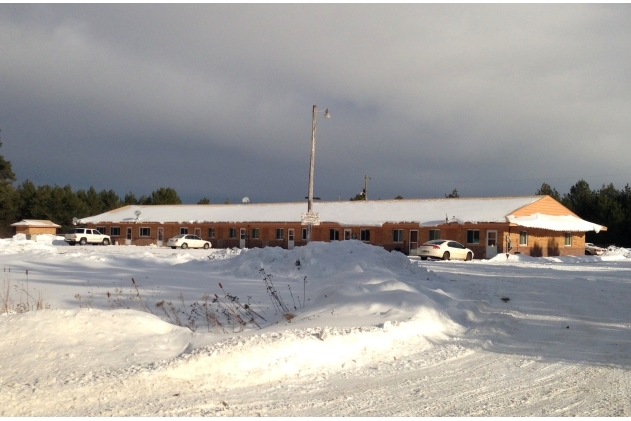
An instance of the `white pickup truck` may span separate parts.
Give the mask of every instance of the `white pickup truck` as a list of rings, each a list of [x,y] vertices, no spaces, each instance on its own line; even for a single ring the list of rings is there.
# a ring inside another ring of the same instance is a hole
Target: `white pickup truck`
[[[100,233],[97,229],[81,228],[73,228],[68,231],[65,235],[65,240],[69,245],[73,246],[78,243],[82,246],[86,244],[92,244],[96,245],[98,244],[107,245],[111,244],[111,240],[110,236]]]

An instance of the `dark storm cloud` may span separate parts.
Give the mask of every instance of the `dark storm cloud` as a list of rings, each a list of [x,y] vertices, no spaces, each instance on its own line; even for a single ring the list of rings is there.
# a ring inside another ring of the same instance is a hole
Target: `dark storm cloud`
[[[207,195],[214,203],[248,196],[254,201],[301,201],[307,190],[312,104],[331,109],[332,119],[318,119],[315,192],[325,200],[349,199],[363,187],[364,174],[370,176],[369,198],[440,197],[456,187],[464,196],[533,194],[544,180],[562,192],[583,177],[595,188],[610,181],[620,188],[631,179],[628,167],[630,122],[631,29],[628,25],[630,8],[624,5],[252,5],[0,5],[0,125],[4,156],[11,161],[20,182],[27,178],[38,184],[69,184],[76,188],[115,189],[121,196],[132,190],[138,197],[162,186],[172,186],[189,203]]]

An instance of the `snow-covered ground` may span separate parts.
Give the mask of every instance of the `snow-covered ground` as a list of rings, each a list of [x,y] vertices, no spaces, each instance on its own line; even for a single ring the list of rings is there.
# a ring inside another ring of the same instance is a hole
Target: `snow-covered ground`
[[[146,415],[281,416],[602,416],[631,416],[631,253],[625,249],[612,250],[600,257],[537,258],[500,255],[491,260],[467,262],[418,261],[355,241],[310,244],[290,251],[274,248],[243,250],[174,250],[154,247],[112,246],[69,247],[59,238],[39,236],[37,243],[20,236],[0,241],[0,264],[4,270],[0,293],[0,416],[142,416]]]

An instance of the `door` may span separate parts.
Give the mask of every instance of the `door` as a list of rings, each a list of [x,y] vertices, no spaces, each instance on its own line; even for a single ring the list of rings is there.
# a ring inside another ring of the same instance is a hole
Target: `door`
[[[240,228],[240,229],[239,248],[244,249],[246,246],[247,228]]]
[[[352,230],[350,229],[344,229],[344,240],[348,240],[352,239]]]
[[[412,254],[412,250],[417,249],[418,247],[418,230],[410,230],[409,235],[409,246],[408,255]]]
[[[164,228],[162,227],[158,227],[157,234],[157,245],[158,247],[162,247],[163,246],[164,232]]]
[[[293,249],[294,247],[294,229],[288,229],[288,249]]]
[[[497,254],[497,240],[498,230],[487,230],[486,235],[486,251],[485,258],[488,259],[495,257]]]
[[[131,227],[127,227],[126,232],[126,237],[125,244],[127,245],[131,245],[132,243],[132,229]]]

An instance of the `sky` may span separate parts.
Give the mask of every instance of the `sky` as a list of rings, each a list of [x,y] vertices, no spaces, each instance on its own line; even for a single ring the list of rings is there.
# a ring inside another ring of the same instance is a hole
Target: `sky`
[[[281,4],[106,5],[0,4],[0,153],[11,162],[18,180],[83,189],[114,190],[122,197],[130,191],[139,197],[162,187],[173,187],[186,204],[207,197],[212,203],[239,202],[244,196],[257,203],[303,201],[308,192],[312,110],[330,110],[330,120],[317,113],[314,195],[324,200],[347,200],[360,192],[368,175],[368,199],[443,197],[456,188],[462,197],[532,195],[545,181],[563,194],[582,178],[594,189],[610,183],[620,190],[631,180],[628,135],[631,131],[631,34],[629,5],[407,4],[393,5]]]

